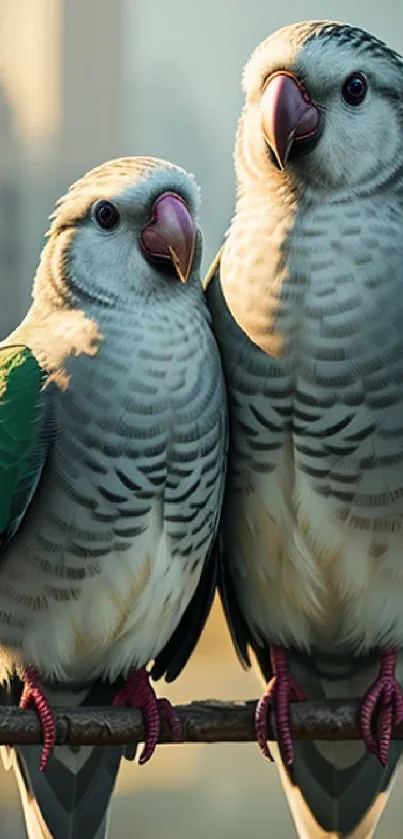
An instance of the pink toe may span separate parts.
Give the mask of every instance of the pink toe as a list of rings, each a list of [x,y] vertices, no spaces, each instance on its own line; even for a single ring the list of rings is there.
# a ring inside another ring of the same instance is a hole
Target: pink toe
[[[131,701],[129,697],[129,694],[126,688],[124,688],[116,694],[112,702],[112,707],[131,707]]]
[[[138,761],[139,765],[143,765],[147,763],[151,758],[154,754],[158,741],[158,731],[156,736],[152,736],[149,730],[146,743],[139,757]]]
[[[169,700],[164,697],[157,700],[160,712],[164,717],[168,723],[172,731],[175,740],[179,740],[181,736],[181,727],[179,719],[172,706]]]
[[[267,730],[268,716],[271,706],[271,698],[269,694],[265,693],[260,699],[257,705],[255,715],[255,729],[256,737],[261,753],[267,759],[272,762],[274,761],[273,757],[267,743]]]
[[[393,727],[397,723],[403,719],[403,699],[402,690],[394,677],[390,666],[383,664],[383,670],[368,691],[363,701],[360,712],[360,728],[362,738],[368,750],[377,757],[383,765],[387,765]]]
[[[403,719],[403,695],[399,685],[398,690],[396,694],[396,711],[395,715],[396,723],[397,724],[401,723]]]
[[[20,708],[24,710],[32,703],[37,711],[41,724],[43,736],[43,746],[40,764],[40,770],[42,773],[45,769],[56,742],[56,728],[54,716],[49,703],[41,687],[38,672],[33,668],[27,668],[25,672],[25,682],[19,705]]]
[[[365,741],[368,747],[372,746],[373,748],[375,745],[375,741],[373,737],[371,729],[372,713],[373,712],[372,703],[370,704],[365,700],[362,704],[360,711],[359,718],[359,722],[362,739]]]
[[[146,735],[144,748],[138,762],[142,765],[150,760],[155,751],[159,739],[160,723],[160,714],[163,714],[171,727],[175,739],[180,739],[181,731],[179,720],[174,711],[170,702],[165,698],[157,700],[154,690],[149,681],[149,673],[144,669],[131,672],[126,686],[114,698],[113,705],[117,706],[136,707],[142,712],[145,731]]]
[[[293,678],[290,679],[290,683],[291,697],[292,701],[301,702],[306,702],[306,694],[297,682]]]

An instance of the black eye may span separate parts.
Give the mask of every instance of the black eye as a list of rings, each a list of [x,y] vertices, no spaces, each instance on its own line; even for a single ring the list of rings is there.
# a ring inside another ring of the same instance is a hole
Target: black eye
[[[118,226],[120,219],[120,215],[118,210],[112,202],[105,200],[100,200],[95,205],[93,209],[93,215],[98,225],[105,230],[113,230]]]
[[[345,101],[351,106],[357,106],[361,104],[365,97],[367,92],[367,82],[365,76],[360,73],[355,73],[348,77],[343,86],[342,91],[342,95]]]

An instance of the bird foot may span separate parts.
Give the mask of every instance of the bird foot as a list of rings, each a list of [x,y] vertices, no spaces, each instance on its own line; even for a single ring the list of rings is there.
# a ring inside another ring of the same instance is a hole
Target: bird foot
[[[384,767],[387,763],[393,727],[403,720],[403,692],[396,678],[395,670],[397,661],[397,650],[393,648],[381,652],[381,658],[380,671],[377,677],[366,693],[360,708],[359,721],[362,738],[369,752],[375,755]]]
[[[114,697],[113,706],[135,708],[141,710],[146,734],[146,742],[138,762],[143,765],[151,758],[155,751],[159,735],[161,715],[166,719],[172,730],[175,740],[180,738],[180,722],[168,699],[164,698],[157,699],[155,692],[149,681],[150,677],[146,669],[131,670],[126,686]]]
[[[290,709],[291,702],[305,701],[305,695],[303,691],[291,675],[289,671],[286,651],[279,647],[271,647],[271,655],[273,676],[257,705],[255,716],[255,730],[258,744],[263,755],[273,762],[273,757],[267,744],[267,724],[270,711],[273,711],[274,720],[277,738],[281,754],[286,765],[291,766],[294,760],[294,748],[291,728]]]
[[[54,747],[56,739],[56,727],[53,712],[41,686],[39,674],[35,668],[31,667],[27,667],[24,671],[22,678],[24,685],[19,705],[21,709],[25,710],[31,702],[33,704],[39,716],[42,728],[43,736],[43,745],[40,766],[40,772],[44,771],[51,753]]]

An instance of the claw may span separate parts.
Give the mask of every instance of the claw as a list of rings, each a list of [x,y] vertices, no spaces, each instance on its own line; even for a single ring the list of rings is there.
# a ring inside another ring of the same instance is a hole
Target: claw
[[[169,700],[165,698],[157,699],[155,692],[150,683],[148,672],[144,668],[131,671],[127,684],[115,697],[113,701],[114,706],[137,708],[142,712],[144,725],[146,732],[146,741],[138,762],[142,765],[150,759],[155,751],[159,736],[161,715],[165,718],[172,730],[175,739],[179,739],[181,731],[179,720]]]
[[[255,713],[255,731],[258,744],[262,755],[267,759],[273,762],[274,760],[273,756],[267,744],[267,730],[269,718],[269,713],[272,706],[271,688],[273,680],[271,680],[265,693],[261,697],[257,705]]]
[[[381,658],[380,672],[364,697],[360,710],[359,719],[361,734],[363,740],[369,752],[375,755],[384,766],[387,764],[392,732],[394,725],[399,724],[403,719],[403,692],[396,678],[395,671],[398,651],[394,648],[386,650],[382,651]]]
[[[40,684],[40,679],[38,671],[32,667],[26,668],[22,677],[24,684],[19,706],[23,710],[27,708],[30,703],[33,703],[40,719],[43,733],[43,747],[41,756],[40,769],[41,773],[45,770],[47,763],[56,741],[56,729],[54,716],[52,710]]]
[[[267,727],[269,712],[273,711],[275,727],[280,750],[286,765],[291,766],[294,760],[294,748],[291,728],[290,705],[293,702],[305,701],[305,695],[303,691],[291,675],[289,671],[286,651],[279,647],[271,647],[272,666],[274,675],[267,687],[266,691],[258,702],[255,714],[255,729],[258,745],[264,757],[273,761],[273,757],[267,744]]]

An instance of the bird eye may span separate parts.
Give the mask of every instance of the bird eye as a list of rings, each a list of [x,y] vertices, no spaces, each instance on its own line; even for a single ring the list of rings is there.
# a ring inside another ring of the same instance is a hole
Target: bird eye
[[[342,91],[342,95],[347,104],[351,106],[359,106],[363,101],[367,92],[367,81],[364,75],[360,73],[355,73],[348,77],[343,86]]]
[[[102,229],[110,231],[116,228],[120,221],[120,215],[118,210],[114,204],[107,200],[100,200],[94,205],[93,212],[94,217],[97,223]]]

